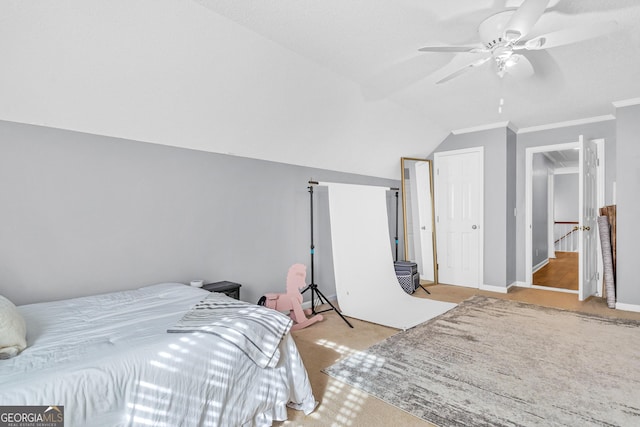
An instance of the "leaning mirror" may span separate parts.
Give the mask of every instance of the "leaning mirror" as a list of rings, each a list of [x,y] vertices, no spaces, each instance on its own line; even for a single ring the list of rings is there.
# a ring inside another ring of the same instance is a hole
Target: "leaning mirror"
[[[401,158],[401,170],[404,238],[404,254],[405,260],[417,263],[421,281],[432,283],[437,283],[437,274],[435,250],[435,237],[433,195],[432,174],[432,166],[430,160],[410,158]]]

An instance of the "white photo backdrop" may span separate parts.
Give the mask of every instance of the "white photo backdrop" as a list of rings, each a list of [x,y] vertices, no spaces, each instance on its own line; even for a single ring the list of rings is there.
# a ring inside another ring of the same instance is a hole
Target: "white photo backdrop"
[[[405,293],[400,286],[395,275],[392,250],[389,243],[389,226],[386,201],[387,188],[381,187],[332,183],[320,183],[328,187],[328,191],[333,258],[337,300],[343,314],[350,317],[400,329],[407,329],[441,314],[456,306],[455,304],[420,298]]]

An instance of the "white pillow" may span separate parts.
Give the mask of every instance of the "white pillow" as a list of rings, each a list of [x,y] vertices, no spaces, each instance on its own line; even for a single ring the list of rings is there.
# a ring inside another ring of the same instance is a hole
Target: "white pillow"
[[[15,356],[27,347],[26,338],[26,324],[23,318],[14,304],[4,296],[0,295],[0,359],[6,359]]]

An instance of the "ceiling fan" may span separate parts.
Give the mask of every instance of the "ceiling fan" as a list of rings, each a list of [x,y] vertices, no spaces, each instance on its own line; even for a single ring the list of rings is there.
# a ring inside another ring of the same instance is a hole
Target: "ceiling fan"
[[[532,75],[534,71],[530,62],[524,54],[527,51],[533,51],[546,49],[578,42],[601,36],[617,29],[617,23],[610,22],[596,26],[568,28],[542,35],[526,40],[525,38],[545,12],[550,0],[525,0],[520,7],[499,12],[483,20],[478,27],[478,32],[482,43],[468,46],[427,46],[418,50],[424,52],[467,53],[484,55],[479,59],[474,61],[440,79],[436,84],[441,84],[492,61],[496,64],[498,77],[502,77],[509,74],[521,77]]]

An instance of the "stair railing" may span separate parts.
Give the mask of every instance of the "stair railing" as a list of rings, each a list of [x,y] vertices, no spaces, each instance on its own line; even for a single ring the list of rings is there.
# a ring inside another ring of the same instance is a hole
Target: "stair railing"
[[[578,234],[574,232],[578,231],[578,226],[579,222],[575,221],[559,221],[554,223],[554,245],[555,251],[566,252],[578,252]]]

